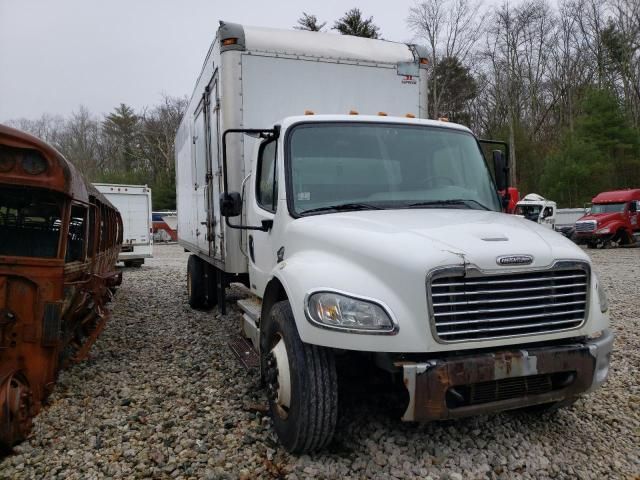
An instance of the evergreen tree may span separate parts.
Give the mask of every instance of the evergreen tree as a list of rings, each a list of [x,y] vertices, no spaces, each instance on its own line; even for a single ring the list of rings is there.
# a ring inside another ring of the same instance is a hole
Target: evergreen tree
[[[297,21],[298,25],[297,25],[292,28],[299,30],[304,30],[318,32],[322,31],[326,24],[326,22],[318,23],[318,18],[314,15],[310,15],[303,11],[303,15]]]
[[[338,31],[342,34],[376,39],[379,38],[379,27],[373,23],[373,16],[366,19],[363,18],[362,13],[359,8],[353,8],[345,13],[339,20],[335,22],[333,29]]]

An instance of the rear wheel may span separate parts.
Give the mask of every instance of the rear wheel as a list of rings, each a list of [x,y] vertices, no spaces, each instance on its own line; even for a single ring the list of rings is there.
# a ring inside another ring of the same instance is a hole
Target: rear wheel
[[[334,435],[337,418],[337,377],[333,352],[326,348],[303,343],[299,337],[290,305],[286,300],[275,304],[261,327],[260,335],[261,369],[267,388],[274,429],[284,447],[292,453],[302,453],[320,450],[330,443]]]
[[[207,265],[197,255],[191,255],[188,260],[187,271],[187,289],[189,305],[195,309],[200,309],[206,307],[206,284],[204,270]]]

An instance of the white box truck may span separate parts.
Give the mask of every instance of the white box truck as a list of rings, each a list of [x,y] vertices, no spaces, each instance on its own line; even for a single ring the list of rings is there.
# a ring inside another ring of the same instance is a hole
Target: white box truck
[[[118,260],[123,262],[126,267],[142,267],[146,258],[152,258],[153,248],[152,205],[151,189],[145,185],[104,184],[94,183],[95,187],[108,198],[111,203],[118,209],[122,217],[123,227],[123,241]]]
[[[218,306],[224,312],[224,290],[231,281],[245,283],[253,297],[237,302],[244,313],[239,328],[255,347],[270,403],[274,429],[283,445],[293,453],[322,449],[332,438],[338,416],[337,363],[387,370],[406,392],[403,421],[431,421],[517,408],[555,408],[566,405],[605,382],[612,348],[606,296],[586,254],[566,238],[536,223],[503,213],[499,191],[506,191],[508,174],[503,151],[494,149],[491,163],[483,157],[480,143],[469,129],[452,123],[420,119],[426,115],[425,55],[419,47],[392,42],[314,32],[286,31],[221,23],[176,136],[178,242],[193,254],[188,259],[187,289],[191,306],[199,308]]]

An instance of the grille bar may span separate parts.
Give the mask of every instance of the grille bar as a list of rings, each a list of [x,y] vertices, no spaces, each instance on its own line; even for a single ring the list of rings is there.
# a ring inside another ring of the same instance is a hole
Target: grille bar
[[[506,283],[506,284],[530,282],[535,282],[548,281],[550,277],[539,277],[535,278],[511,279],[501,280],[465,279],[463,285],[490,285]],[[559,276],[553,278],[556,280],[571,279],[580,278],[584,278],[584,275],[568,275],[564,276]],[[460,282],[456,282],[452,283],[438,283],[438,287],[456,286],[460,286]]]
[[[558,312],[551,312],[540,314],[525,315],[508,317],[484,318],[480,319],[459,321],[443,322],[436,322],[436,326],[466,325],[470,324],[489,323],[509,322],[519,320],[534,319],[557,316],[570,315],[584,312],[583,308],[579,310],[577,310]],[[531,325],[525,324],[525,328]],[[505,327],[508,328],[516,328],[515,326],[513,327]]]
[[[579,305],[584,304],[584,300],[578,300],[578,301],[555,303],[551,305],[547,304],[543,304],[529,305],[516,307],[496,308],[472,310],[460,311],[456,312],[457,315],[472,314],[476,314],[495,313],[517,311],[551,308],[573,305]],[[436,312],[433,316],[450,316],[451,312]]]
[[[486,274],[470,268],[465,274],[460,269],[444,270],[432,277],[428,283],[428,293],[432,328],[437,339],[444,341],[480,340],[513,336],[540,334],[577,328],[584,322],[587,312],[590,271],[587,264],[580,262],[559,262],[564,266],[546,270]]]
[[[551,286],[535,287],[512,289],[490,290],[468,291],[458,292],[438,293],[434,293],[433,296],[469,295],[472,294],[478,295],[483,294],[514,293],[520,292],[539,291],[548,290],[553,289],[554,290],[562,288],[581,287],[586,286],[586,283],[576,283],[578,284],[561,285]],[[467,286],[464,283],[458,286]]]
[[[545,299],[566,298],[564,297],[583,296],[587,293],[565,293],[563,294],[558,294],[537,296],[513,298],[484,299],[480,300],[474,300],[451,302],[438,302],[438,306],[468,305],[479,304],[485,304],[511,302],[529,301]]]
[[[571,319],[569,320],[562,320],[558,321],[544,322],[533,324],[521,325],[498,327],[489,327],[477,329],[460,330],[455,332],[450,332],[440,333],[440,336],[446,336],[459,335],[471,333],[476,333],[497,332],[507,330],[513,330],[529,328],[542,327],[546,327],[556,325],[562,325],[570,323],[573,323],[577,320],[582,320],[580,319]]]

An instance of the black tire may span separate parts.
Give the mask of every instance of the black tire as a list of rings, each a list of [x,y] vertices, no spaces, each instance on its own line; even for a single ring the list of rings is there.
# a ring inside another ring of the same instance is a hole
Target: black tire
[[[589,241],[587,244],[587,248],[592,249],[596,249],[598,247],[598,243],[594,241]]]
[[[135,268],[141,268],[141,267],[144,263],[144,259],[142,259],[138,260],[132,261],[132,266]]]
[[[133,265],[133,261],[129,260],[122,262],[124,263],[124,267],[127,268],[131,268]]]
[[[274,305],[261,327],[260,337],[261,367],[269,395],[269,403],[273,421],[273,427],[282,445],[291,453],[306,453],[320,450],[330,443],[335,432],[338,409],[338,387],[335,363],[333,352],[326,348],[303,343],[299,336],[291,308],[288,301],[281,301]],[[289,408],[286,412],[277,404],[274,387],[277,391],[277,370],[269,360],[273,360],[272,349],[281,339],[285,345],[288,359],[291,385],[291,399]]]
[[[187,283],[188,301],[190,306],[195,309],[203,309],[206,305],[206,285],[204,271],[206,264],[197,255],[190,255],[187,267]]]

